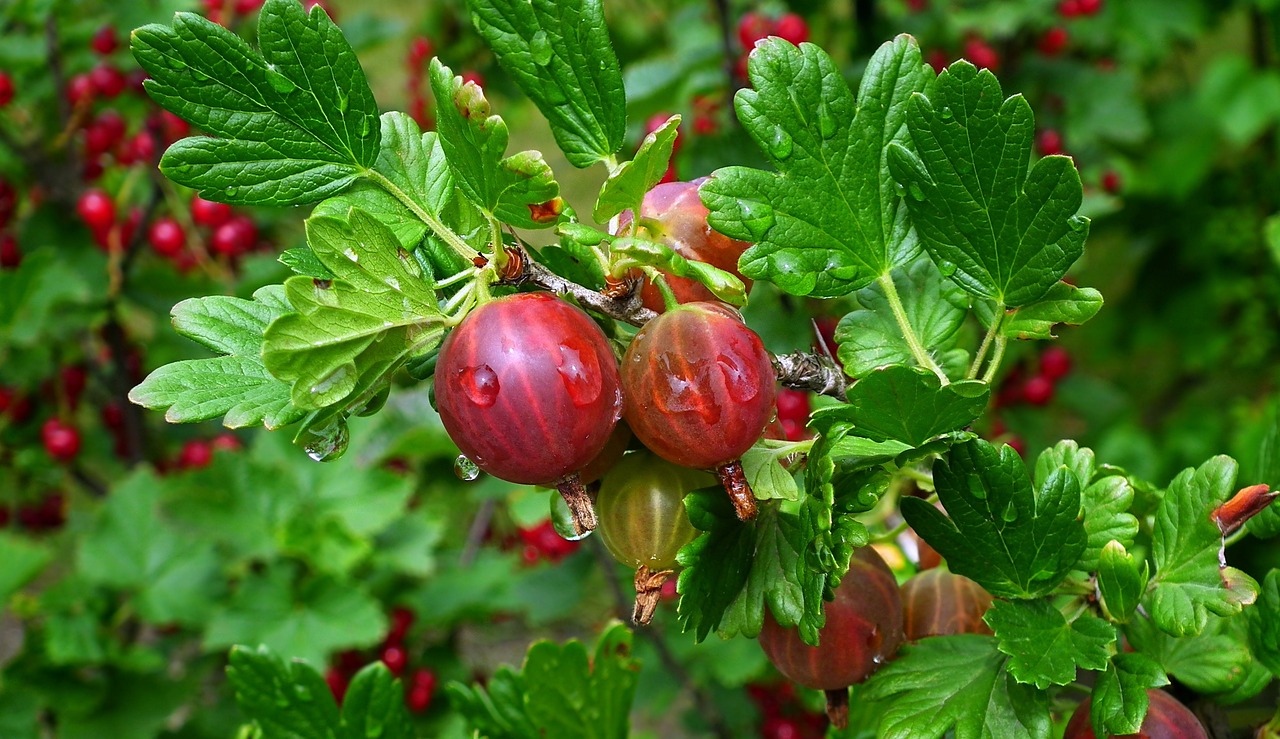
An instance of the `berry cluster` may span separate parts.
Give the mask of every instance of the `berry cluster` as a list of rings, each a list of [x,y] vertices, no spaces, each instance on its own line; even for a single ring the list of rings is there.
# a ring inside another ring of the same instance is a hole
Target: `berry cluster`
[[[760,712],[762,717],[760,736],[764,739],[819,739],[826,735],[826,718],[822,714],[809,711],[799,700],[791,682],[780,681],[767,683],[763,682],[751,683],[746,686],[747,694]]]
[[[737,26],[737,37],[741,46],[740,53],[735,66],[735,73],[739,81],[745,84],[748,80],[748,58],[756,43],[771,36],[776,36],[796,45],[809,40],[809,27],[802,17],[794,13],[786,13],[776,17],[772,17],[756,11],[745,13],[741,18]]]
[[[406,641],[415,619],[414,613],[406,607],[397,607],[390,613],[390,625],[381,647],[377,652],[376,659],[382,662],[395,677],[403,678],[410,665],[409,651]],[[326,671],[325,679],[336,701],[342,703],[351,680],[358,671],[374,659],[374,655],[356,650],[339,653]],[[415,713],[425,713],[429,708],[434,696],[438,680],[436,673],[428,667],[418,666],[409,673],[405,686],[404,700],[409,710]]]
[[[1058,383],[1071,372],[1073,361],[1069,352],[1056,344],[1045,348],[1034,363],[1034,373],[1025,361],[1014,365],[996,390],[994,406],[997,412],[1001,409],[1025,405],[1040,407],[1050,404],[1055,396]],[[1025,456],[1025,444],[1017,434],[1010,434],[999,417],[995,416],[990,436],[1003,441]]]

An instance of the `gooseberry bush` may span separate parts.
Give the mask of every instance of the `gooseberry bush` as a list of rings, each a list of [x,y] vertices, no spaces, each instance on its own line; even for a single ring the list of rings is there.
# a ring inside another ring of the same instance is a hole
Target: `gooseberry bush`
[[[52,682],[73,680],[86,694],[54,723],[76,737],[103,730],[83,716],[140,694],[151,727],[185,736],[627,736],[642,650],[668,665],[747,648],[808,693],[777,682],[759,698],[767,736],[1028,737],[1111,735],[1227,736],[1221,707],[1261,701],[1280,666],[1280,574],[1256,578],[1228,564],[1228,543],[1280,534],[1269,484],[1277,472],[1277,433],[1266,434],[1252,478],[1222,454],[1155,481],[1068,439],[1035,450],[1001,425],[1019,407],[1049,405],[1074,360],[1051,340],[1102,310],[1101,292],[1075,283],[1091,227],[1080,173],[1056,131],[1039,126],[1028,100],[1001,87],[999,51],[976,36],[963,40],[965,60],[941,59],[904,33],[867,49],[866,67],[848,71],[814,43],[800,15],[753,11],[742,15],[724,75],[736,82],[731,106],[697,99],[691,125],[675,114],[651,117],[633,150],[625,79],[600,0],[468,0],[464,14],[498,60],[488,79],[518,89],[544,117],[558,152],[509,151],[514,135],[475,73],[457,74],[422,38],[409,49],[410,112],[383,112],[348,37],[315,2],[223,3],[134,30],[128,45],[155,113],[130,146],[106,111],[81,135],[91,164],[159,161],[146,208],[121,217],[136,177],[113,172],[74,203],[115,279],[104,335],[113,384],[134,404],[102,416],[126,458],[143,459],[141,406],[174,423],[220,422],[229,429],[264,428],[249,451],[232,435],[184,445],[168,481],[147,468],[126,479],[81,527],[76,576],[102,593],[59,582],[22,606],[48,635],[46,653],[14,662],[29,686],[0,696],[18,707],[15,736],[38,736]],[[299,205],[309,211],[296,245],[277,254],[283,278],[254,280],[251,294],[208,283],[172,307],[173,330],[209,351],[168,352],[145,377],[128,363],[120,285],[143,240],[173,269],[224,278],[277,256],[256,225]],[[476,614],[541,618],[594,604],[582,591],[592,569],[603,569],[623,623],[597,622],[595,644],[536,642],[521,663],[476,680],[456,665],[442,694],[426,644],[464,641],[432,632]],[[222,670],[241,713],[222,725],[186,726],[160,680],[112,684],[115,676],[161,669],[150,645],[197,627],[204,655],[178,682],[215,684]],[[426,556],[450,527],[468,528],[462,566],[487,558],[481,542],[504,537],[493,511],[513,484],[529,523],[497,542],[539,573],[511,588]],[[62,373],[53,415],[37,431],[47,458],[82,479],[80,434],[70,419],[82,381]],[[46,550],[5,534],[0,594],[16,593],[46,566]],[[416,501],[405,457],[445,457],[473,491],[494,484],[471,517],[468,488],[433,465],[434,503]],[[691,137],[720,135],[739,145],[707,171],[682,180],[676,157]],[[81,120],[127,84],[118,69],[66,87]],[[597,175],[591,196],[576,203],[552,162]],[[426,588],[387,612],[355,582],[386,594],[408,579]],[[1030,42],[1047,58],[1065,54],[1072,38],[1056,24]],[[130,623],[137,640],[102,640],[99,619]],[[689,636],[680,656],[653,633],[666,625]],[[1101,2],[1062,5],[1062,19],[1094,16]],[[1277,724],[1269,709],[1245,721],[1267,737]],[[124,51],[101,32],[88,43],[99,56]],[[685,675],[694,705],[717,700]],[[634,571],[634,607],[614,575]],[[727,737],[743,725],[709,722],[706,731]],[[822,704],[828,718],[788,720]],[[1108,170],[1102,188],[1114,195],[1120,176]],[[393,439],[380,417],[410,430]]]

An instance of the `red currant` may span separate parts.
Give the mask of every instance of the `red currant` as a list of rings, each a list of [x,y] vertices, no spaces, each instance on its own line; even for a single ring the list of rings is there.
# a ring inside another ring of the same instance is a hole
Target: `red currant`
[[[12,234],[6,233],[0,233],[0,268],[7,269],[15,268],[19,266],[23,255],[16,239]]]
[[[740,20],[737,28],[738,38],[743,48],[749,51],[753,48],[756,42],[769,36],[773,28],[772,21],[759,12],[752,11],[744,14]]]
[[[1061,135],[1054,129],[1044,129],[1037,135],[1036,142],[1036,146],[1041,156],[1059,155],[1063,153],[1063,144]]]
[[[414,611],[402,606],[394,609],[391,614],[391,623],[386,638],[387,644],[399,644],[403,642],[415,619]]]
[[[809,28],[802,17],[794,13],[786,13],[776,20],[773,30],[773,34],[795,45],[807,41],[809,37]]]
[[[392,645],[385,648],[381,655],[381,661],[385,664],[392,674],[398,677],[402,674],[407,665],[408,657],[403,647],[398,645]]]
[[[4,179],[0,178],[0,229],[10,222],[17,208],[17,201],[18,195],[11,183]]]
[[[177,459],[177,466],[182,469],[200,469],[208,466],[212,461],[212,447],[208,441],[201,439],[195,439],[186,442],[181,449]]]
[[[106,229],[114,224],[116,216],[114,202],[108,194],[101,190],[95,189],[84,192],[77,204],[77,211],[83,221],[92,229]]]
[[[148,231],[148,239],[154,251],[158,254],[167,258],[175,257],[183,251],[186,241],[185,234],[181,226],[175,219],[168,217],[163,217],[155,220]]]
[[[89,73],[82,73],[74,76],[68,81],[65,93],[68,100],[74,105],[86,104],[99,94]]]
[[[1103,0],[1077,0],[1077,3],[1080,15],[1089,16],[1097,14],[1102,8],[1103,4]]]
[[[1107,170],[1102,176],[1100,184],[1103,190],[1109,194],[1115,195],[1119,193],[1121,189],[1121,180],[1119,174],[1114,170]]]
[[[1022,397],[1029,405],[1040,406],[1046,405],[1053,399],[1055,387],[1052,380],[1042,375],[1037,375],[1027,379],[1022,388]]]
[[[103,63],[94,68],[89,74],[93,86],[97,93],[107,98],[114,98],[123,92],[126,88],[128,83],[124,75],[119,68],[113,65]]]
[[[348,679],[344,673],[339,669],[330,667],[325,673],[325,680],[336,702],[341,705],[349,684]]]
[[[215,228],[224,224],[232,217],[232,208],[227,204],[206,200],[198,196],[193,196],[191,203],[191,214],[193,222],[199,225]]]
[[[215,229],[210,239],[210,248],[214,253],[229,257],[240,255],[248,252],[255,246],[258,236],[257,227],[248,216],[238,215],[233,217]]]
[[[1073,363],[1070,353],[1065,349],[1059,346],[1050,346],[1042,352],[1039,359],[1040,375],[1051,381],[1055,381],[1069,374]]]
[[[91,42],[92,49],[97,53],[105,56],[114,53],[118,47],[118,41],[115,29],[110,25],[104,25],[97,30],[93,36]]]
[[[980,69],[989,69],[993,72],[998,71],[1000,66],[1000,57],[997,51],[983,40],[978,38],[971,38],[965,43],[964,55],[968,60]]]
[[[44,423],[41,429],[41,435],[43,444],[47,453],[56,460],[66,462],[72,460],[79,452],[81,445],[80,434],[76,428],[56,418],[51,418]]]
[[[1066,49],[1069,42],[1069,32],[1063,27],[1057,26],[1051,28],[1042,35],[1038,43],[1038,48],[1043,55],[1051,57],[1056,56]]]
[[[12,101],[15,91],[13,81],[9,74],[0,71],[0,107],[5,107]]]
[[[406,704],[410,711],[417,713],[425,712],[429,707],[436,688],[437,678],[431,670],[419,667],[412,675],[406,695]]]
[[[410,43],[408,60],[410,65],[415,68],[421,68],[432,55],[433,51],[432,45],[429,39],[424,36],[417,36]]]

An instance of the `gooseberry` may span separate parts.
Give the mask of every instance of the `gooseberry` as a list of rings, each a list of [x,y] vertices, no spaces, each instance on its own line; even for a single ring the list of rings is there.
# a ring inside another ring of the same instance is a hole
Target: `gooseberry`
[[[904,630],[907,640],[916,641],[927,637],[966,633],[977,634],[991,634],[991,628],[981,619],[992,604],[992,597],[977,583],[968,578],[940,568],[934,568],[920,572],[903,583],[900,590],[904,613]]]
[[[1162,690],[1148,689],[1149,704],[1147,714],[1136,736],[1148,739],[1207,739],[1207,735],[1201,723],[1186,706]],[[1090,719],[1091,699],[1086,699],[1074,712],[1064,734],[1064,739],[1095,739]]]

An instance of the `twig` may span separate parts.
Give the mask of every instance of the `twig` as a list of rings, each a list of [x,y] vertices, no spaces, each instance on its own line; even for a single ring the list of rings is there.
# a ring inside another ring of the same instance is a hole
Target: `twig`
[[[519,272],[510,276],[504,275],[496,284],[518,285],[523,284],[532,284],[559,295],[571,295],[582,305],[620,321],[640,327],[657,316],[655,312],[643,306],[638,292],[633,290],[624,298],[611,298],[599,292],[573,282],[552,272],[532,259],[522,251],[508,249],[508,253],[521,263]]]
[[[773,356],[773,365],[779,381],[789,387],[808,390],[844,401],[847,385],[844,374],[830,358],[804,352],[794,352],[787,354]]]

